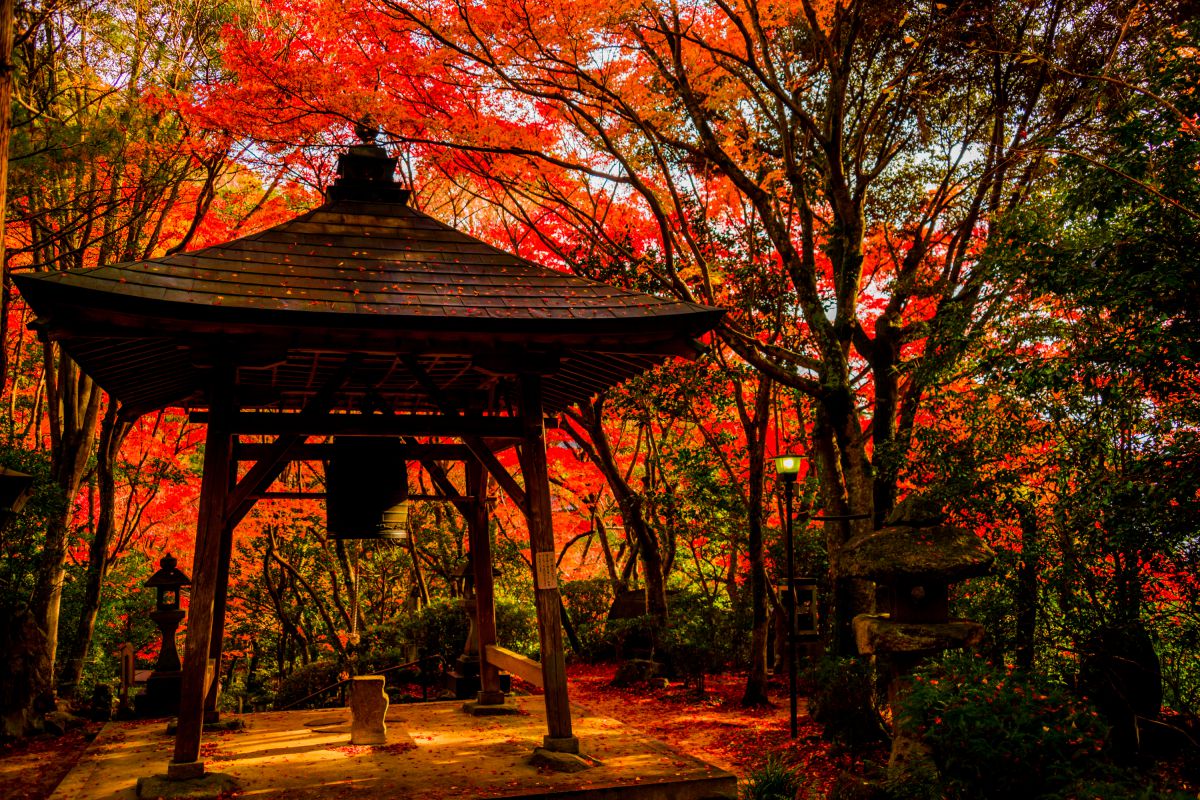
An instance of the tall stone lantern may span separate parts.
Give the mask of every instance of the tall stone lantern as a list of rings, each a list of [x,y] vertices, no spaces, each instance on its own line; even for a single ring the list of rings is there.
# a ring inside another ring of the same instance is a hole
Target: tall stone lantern
[[[873,580],[877,586],[877,614],[858,614],[852,622],[859,653],[879,657],[879,666],[888,676],[888,699],[893,710],[894,730],[889,772],[892,776],[931,766],[930,752],[917,732],[903,729],[896,714],[897,705],[908,684],[910,674],[923,660],[944,650],[973,646],[983,638],[983,626],[974,621],[949,618],[949,585],[988,572],[995,554],[974,532],[925,520],[893,525],[853,539],[845,545],[839,561],[841,576]]]
[[[155,669],[147,681],[145,690],[136,700],[137,715],[144,717],[166,716],[177,714],[182,682],[181,663],[177,647],[176,632],[186,614],[181,607],[182,588],[191,584],[190,578],[177,567],[177,560],[168,553],[160,562],[160,568],[144,584],[156,590],[156,606],[149,616],[159,627],[161,638],[161,647]]]

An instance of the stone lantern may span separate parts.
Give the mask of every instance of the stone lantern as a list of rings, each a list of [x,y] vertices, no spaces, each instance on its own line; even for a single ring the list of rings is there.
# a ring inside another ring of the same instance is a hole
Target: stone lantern
[[[973,621],[949,618],[948,596],[950,584],[988,572],[995,554],[978,536],[967,530],[951,526],[910,521],[860,536],[845,544],[838,564],[841,576],[875,581],[878,613],[857,615],[852,624],[860,654],[882,657],[880,667],[889,670],[888,696],[895,722],[897,704],[908,683],[908,676],[924,659],[943,650],[968,647],[978,643],[983,637],[983,626]],[[904,730],[895,723],[889,774],[895,776],[929,764],[929,751],[917,732]]]
[[[476,620],[477,601],[474,589],[474,576],[470,552],[467,558],[454,577],[454,582],[461,595],[461,607],[468,617],[469,623],[468,636],[463,652],[456,661],[453,670],[446,674],[448,692],[453,692],[456,699],[474,699],[481,688],[479,638]],[[505,694],[511,690],[511,678],[506,674],[500,674],[500,688]],[[499,569],[493,567],[493,578],[501,575]]]
[[[144,717],[165,716],[177,713],[182,681],[181,663],[176,642],[176,632],[186,614],[181,607],[182,588],[191,584],[189,577],[177,568],[177,560],[168,554],[160,562],[160,568],[144,584],[156,590],[156,606],[149,616],[160,627],[161,643],[159,657],[154,670],[147,680],[145,690],[136,700],[137,715]]]

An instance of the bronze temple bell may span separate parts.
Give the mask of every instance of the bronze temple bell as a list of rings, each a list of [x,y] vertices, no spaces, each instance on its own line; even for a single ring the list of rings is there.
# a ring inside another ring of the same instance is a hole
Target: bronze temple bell
[[[408,504],[407,467],[403,445],[398,439],[387,437],[338,437],[333,442],[334,452],[325,465],[327,529],[338,540],[361,539],[403,541],[408,539]]]

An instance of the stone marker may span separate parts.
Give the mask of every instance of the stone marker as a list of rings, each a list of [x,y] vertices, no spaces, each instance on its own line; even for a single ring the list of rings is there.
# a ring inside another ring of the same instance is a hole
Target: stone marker
[[[385,681],[384,676],[362,676],[352,678],[350,703],[352,715],[351,745],[379,745],[386,744],[386,726],[384,720],[389,704],[388,698],[384,691]]]

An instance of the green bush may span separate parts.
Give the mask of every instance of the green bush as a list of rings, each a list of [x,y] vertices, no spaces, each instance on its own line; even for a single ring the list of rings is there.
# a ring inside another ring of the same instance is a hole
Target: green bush
[[[540,643],[536,618],[536,612],[531,596],[525,599],[497,597],[496,603],[497,636],[498,644],[527,656],[537,658],[540,651]]]
[[[871,671],[865,659],[824,657],[806,673],[805,680],[813,687],[808,709],[813,719],[822,725],[825,737],[838,747],[848,750],[860,750],[886,740],[886,734],[875,700]]]
[[[750,772],[742,789],[742,800],[793,800],[800,786],[799,776],[777,757],[771,754],[762,765]]]
[[[713,602],[700,593],[680,592],[672,594],[668,625],[659,633],[659,641],[672,671],[703,692],[705,676],[720,672],[737,659],[742,634],[733,611],[719,602]]]
[[[992,667],[984,658],[955,654],[916,673],[898,709],[902,724],[915,726],[929,742],[949,798],[1070,798],[1085,780],[1095,785],[1108,768],[1102,756],[1108,730],[1096,711],[1061,686],[1042,684],[1008,670]]]
[[[566,581],[561,586],[563,601],[577,636],[584,652],[577,655],[586,659],[594,658],[603,651],[608,643],[605,631],[607,617],[613,601],[613,590],[611,582],[605,578]]]
[[[433,601],[419,611],[395,620],[392,624],[373,627],[362,645],[362,660],[376,669],[403,661],[406,642],[416,645],[420,657],[440,656],[450,665],[463,653],[469,630],[469,621],[460,600],[445,598]],[[522,603],[510,598],[496,598],[497,639],[500,645],[527,655],[536,656],[539,648],[535,611],[532,602]],[[389,664],[384,656],[389,655],[394,659]]]
[[[437,599],[425,606],[418,611],[397,620],[400,640],[416,644],[420,657],[440,656],[450,664],[462,653],[469,630],[469,622],[458,600],[448,599]]]
[[[344,665],[336,661],[318,660],[297,668],[282,681],[275,698],[275,708],[280,709],[288,707],[295,703],[301,708],[323,707],[338,704],[338,694],[333,690],[305,702],[301,702],[314,693],[339,682],[349,676]]]

